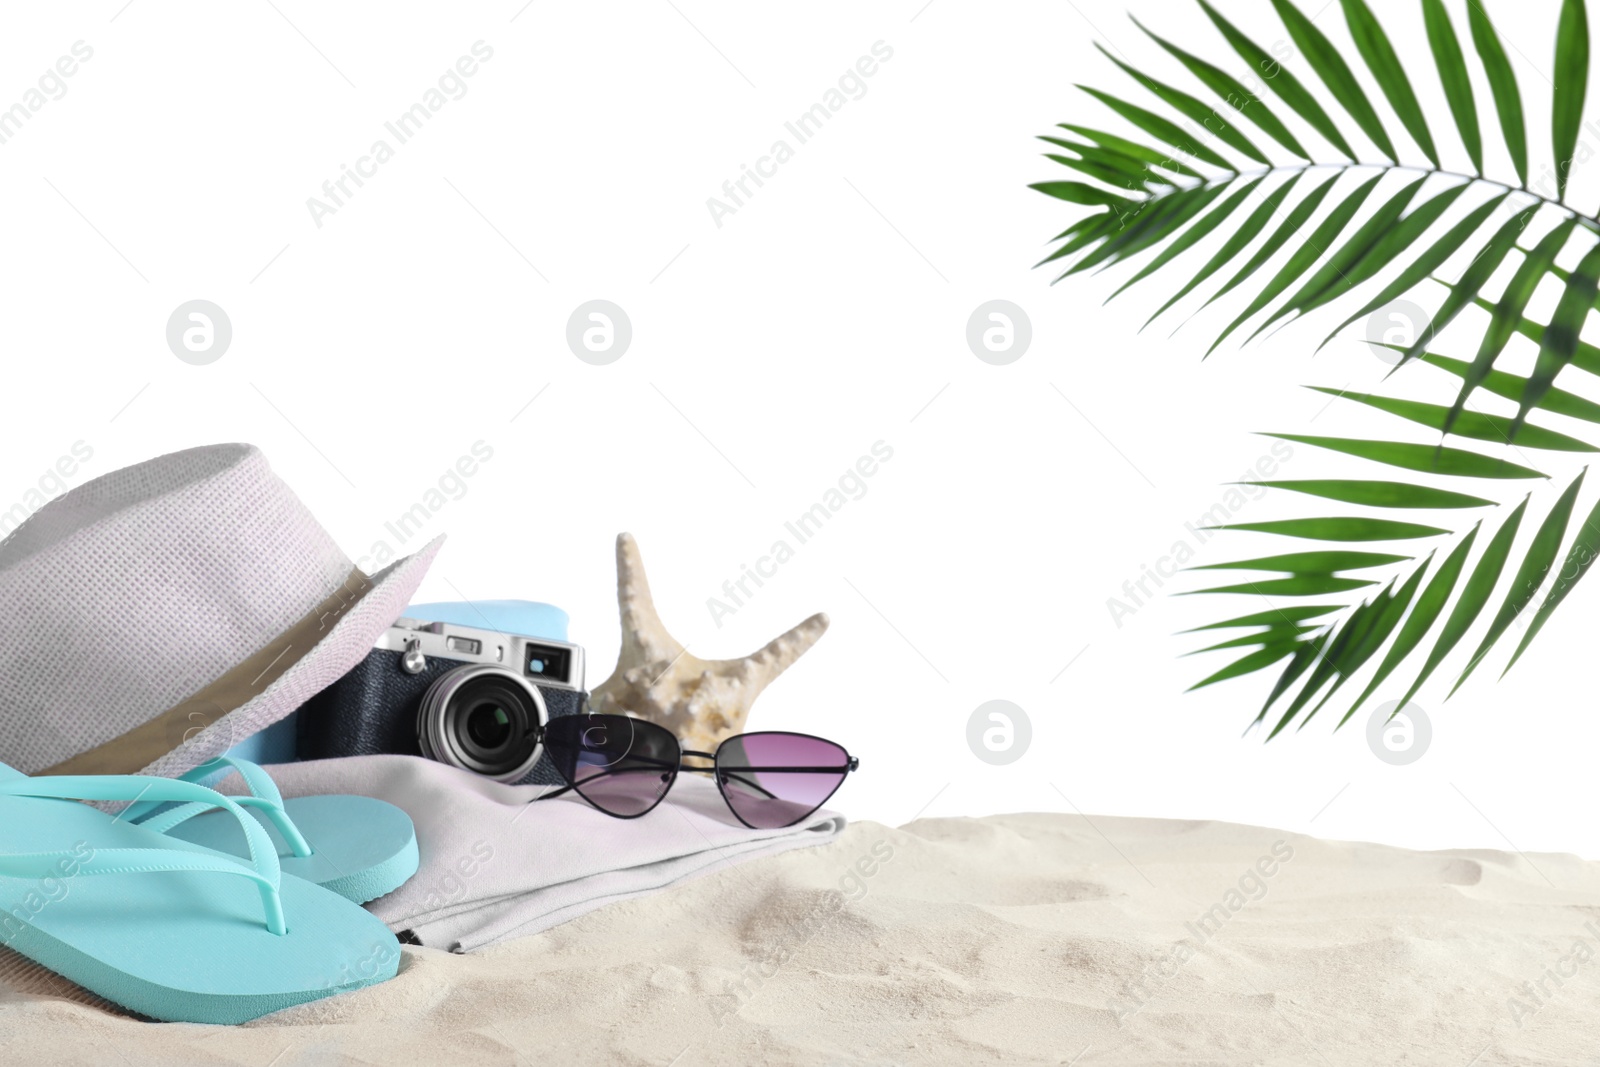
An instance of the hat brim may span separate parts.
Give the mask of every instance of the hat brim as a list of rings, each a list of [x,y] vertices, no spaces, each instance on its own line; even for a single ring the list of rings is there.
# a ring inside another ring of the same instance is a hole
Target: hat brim
[[[412,555],[396,561],[370,577],[370,585],[328,623],[324,633],[285,665],[281,660],[270,665],[270,680],[241,703],[207,709],[205,699],[193,703],[201,705],[185,715],[193,724],[184,730],[182,741],[137,773],[175,778],[229,749],[239,742],[284,719],[360,663],[373,648],[378,638],[405,612],[444,539],[442,534]]]

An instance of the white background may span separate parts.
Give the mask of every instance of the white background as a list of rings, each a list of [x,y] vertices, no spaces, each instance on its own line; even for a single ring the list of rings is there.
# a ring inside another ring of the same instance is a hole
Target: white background
[[[757,703],[752,727],[805,729],[844,742],[864,764],[836,801],[849,815],[889,822],[1026,809],[1226,820],[1428,847],[1477,846],[1600,853],[1591,764],[1600,734],[1590,673],[1599,582],[1580,586],[1517,668],[1496,683],[1504,652],[1450,702],[1436,683],[1417,698],[1434,723],[1433,746],[1417,764],[1392,768],[1367,749],[1364,713],[1335,733],[1336,703],[1299,734],[1243,736],[1271,676],[1182,693],[1223,660],[1178,658],[1197,644],[1173,632],[1224,616],[1215,598],[1160,598],[1115,626],[1106,605],[1268,448],[1251,430],[1305,431],[1327,400],[1296,386],[1372,387],[1386,370],[1353,330],[1312,360],[1308,352],[1336,318],[1198,358],[1237,303],[1166,339],[1180,320],[1134,332],[1193,267],[1175,268],[1101,308],[1126,271],[1061,283],[1031,265],[1077,211],[1027,190],[1027,182],[1064,177],[1032,138],[1062,120],[1123,128],[1072,85],[1084,81],[1150,102],[1092,46],[1093,40],[1190,86],[1112,3],[733,5],[705,1],[355,6],[110,2],[7,10],[0,40],[0,106],[9,106],[80,39],[94,55],[0,152],[6,374],[0,509],[18,501],[80,439],[95,453],[74,482],[168,450],[224,439],[256,442],[349,551],[360,557],[480,438],[495,455],[428,526],[450,536],[422,598],[528,597],[565,606],[591,656],[591,684],[608,674],[618,643],[612,544],[618,530],[636,533],[666,622],[701,657],[743,654],[817,609],[833,617],[827,637]],[[881,439],[895,454],[825,529],[719,629],[705,605]],[[479,39],[494,50],[466,87],[319,229],[305,203],[360,156]],[[757,158],[879,40],[894,57],[735,214],[714,224],[705,202]],[[1524,83],[1536,164],[1548,157],[1548,61],[1556,5],[1491,5]],[[580,363],[563,340],[568,314],[594,297],[615,301],[632,317],[633,347],[609,367]],[[972,309],[996,297],[1019,303],[1033,320],[1033,347],[1009,367],[980,363],[963,338]],[[988,767],[967,749],[966,720],[979,703],[1015,700],[1032,718],[1032,748],[1010,767]],[[211,366],[186,366],[165,345],[168,314],[195,297],[221,304],[233,323],[232,347]],[[1196,8],[1150,0],[1134,10],[1213,61],[1232,55]],[[1263,1],[1220,5],[1264,44],[1286,36]],[[1447,116],[1422,52],[1406,55],[1431,113]],[[1509,174],[1480,79],[1491,172]],[[1382,13],[1395,35],[1423,41],[1411,7]],[[1434,133],[1456,169],[1466,165],[1447,117]],[[1298,450],[1294,475],[1349,468]],[[1259,547],[1206,544],[1195,562],[1217,562]],[[1353,407],[1317,427],[1363,428]],[[1318,25],[1347,41],[1335,4]],[[1258,499],[1251,518],[1287,513]]]

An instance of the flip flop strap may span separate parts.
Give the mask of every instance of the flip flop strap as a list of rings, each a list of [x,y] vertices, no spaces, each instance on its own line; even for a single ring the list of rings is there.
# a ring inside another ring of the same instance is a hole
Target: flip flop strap
[[[261,880],[259,886],[270,931],[280,934],[284,932],[282,911],[277,888],[280,876],[277,851],[263,828],[231,799],[205,787],[175,779],[129,775],[46,776],[0,781],[0,795],[52,799],[199,802],[230,811],[244,831],[252,867]]]
[[[238,772],[252,795],[232,798],[241,806],[255,808],[263,813],[284,838],[294,856],[301,858],[311,856],[314,852],[283,807],[283,799],[275,783],[260,766],[250,761],[224,755],[217,757],[185,773],[178,780],[198,783],[228,766]],[[122,812],[124,818],[159,833],[165,833],[189,819],[214,809],[213,804],[194,802],[169,809],[156,816],[150,815],[165,802],[143,801]]]
[[[263,905],[267,929],[273,934],[284,935],[286,928],[277,887],[259,873],[220,855],[156,848],[104,848],[57,852],[0,854],[0,875],[39,880],[53,877],[59,879],[89,875],[115,875],[145,873],[187,872],[218,873],[245,877],[256,883]]]
[[[212,758],[173,780],[197,783],[220,772],[226,767],[238,772],[253,796],[267,800],[281,807],[282,797],[275,783],[260,766],[250,761],[225,755]],[[165,802],[157,800],[147,800],[129,806],[123,813],[123,818],[137,822],[141,821]]]

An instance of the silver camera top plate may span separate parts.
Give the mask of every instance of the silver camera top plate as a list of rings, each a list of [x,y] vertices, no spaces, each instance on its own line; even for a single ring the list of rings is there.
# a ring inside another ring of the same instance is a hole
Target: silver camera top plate
[[[400,653],[415,652],[424,657],[496,665],[517,672],[539,684],[582,692],[584,683],[584,651],[579,645],[445,623],[401,617],[376,641],[374,648]]]

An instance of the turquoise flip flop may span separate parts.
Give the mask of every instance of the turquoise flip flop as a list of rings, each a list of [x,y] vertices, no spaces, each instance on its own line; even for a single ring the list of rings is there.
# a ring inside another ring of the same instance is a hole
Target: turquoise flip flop
[[[413,823],[404,810],[375,798],[342,795],[312,796],[284,800],[272,778],[259,766],[244,759],[219,757],[184,774],[180,781],[200,782],[230,767],[238,772],[253,796],[233,796],[235,803],[250,810],[275,846],[282,873],[321,885],[359,904],[373,900],[400,887],[418,870],[419,856]],[[211,804],[196,802],[165,809],[161,801],[144,801],[123,812],[123,818],[157,832],[242,859],[248,855],[246,839],[237,821]]]
[[[386,980],[396,975],[401,951],[389,928],[360,906],[322,887],[280,872],[276,851],[263,828],[231,799],[191,782],[136,776],[69,776],[29,778],[0,763],[0,910],[0,942],[96,994],[137,1013],[159,1020],[228,1024]],[[230,814],[244,834],[249,863],[131,824],[75,799],[200,803]]]

